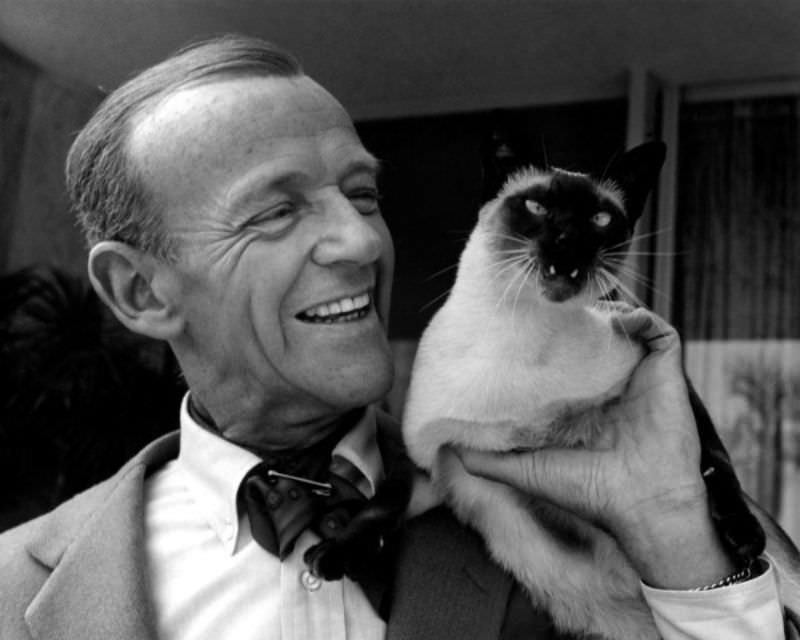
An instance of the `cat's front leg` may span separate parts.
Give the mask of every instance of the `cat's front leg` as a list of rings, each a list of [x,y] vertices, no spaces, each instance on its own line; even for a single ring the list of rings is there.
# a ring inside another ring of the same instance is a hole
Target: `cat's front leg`
[[[566,512],[559,515],[566,519],[559,524],[552,517],[542,518],[551,507],[504,484],[468,474],[454,450],[444,446],[437,455],[432,474],[435,487],[459,519],[482,535],[492,556],[524,586],[535,606],[547,610],[560,630],[599,640],[657,640],[658,636],[650,613],[640,595],[638,576],[612,539]]]

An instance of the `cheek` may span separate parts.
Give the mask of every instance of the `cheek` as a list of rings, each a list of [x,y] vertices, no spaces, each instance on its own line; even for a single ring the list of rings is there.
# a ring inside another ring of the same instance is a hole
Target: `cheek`
[[[628,250],[628,245],[631,235],[626,229],[620,228],[616,228],[610,230],[602,235],[600,239],[600,249],[613,253],[624,253]]]

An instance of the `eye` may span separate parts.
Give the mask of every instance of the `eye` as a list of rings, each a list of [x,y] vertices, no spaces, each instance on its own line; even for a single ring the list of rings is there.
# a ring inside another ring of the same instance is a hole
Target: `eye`
[[[300,208],[295,203],[289,202],[285,202],[262,212],[257,214],[248,220],[244,225],[248,227],[257,227],[259,231],[271,235],[278,235],[292,226],[297,219],[296,215]]]
[[[527,198],[524,202],[526,209],[532,214],[537,217],[542,217],[546,215],[547,211],[545,207],[538,202]]]
[[[610,223],[612,218],[610,213],[604,212],[598,212],[592,217],[592,221],[595,226],[602,228],[607,227]]]
[[[381,194],[376,188],[364,188],[362,189],[356,189],[346,194],[348,198],[356,209],[363,215],[372,215],[380,211],[380,206]]]

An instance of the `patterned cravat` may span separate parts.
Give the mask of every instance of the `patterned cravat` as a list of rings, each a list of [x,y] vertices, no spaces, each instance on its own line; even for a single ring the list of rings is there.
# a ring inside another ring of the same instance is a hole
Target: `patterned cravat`
[[[368,480],[353,464],[338,456],[334,456],[326,482],[319,482],[274,471],[265,462],[258,465],[244,478],[240,491],[250,522],[253,537],[260,546],[283,560],[291,553],[297,539],[304,530],[310,528],[324,539],[330,537],[347,525],[352,518],[365,505],[366,497],[359,489]]]

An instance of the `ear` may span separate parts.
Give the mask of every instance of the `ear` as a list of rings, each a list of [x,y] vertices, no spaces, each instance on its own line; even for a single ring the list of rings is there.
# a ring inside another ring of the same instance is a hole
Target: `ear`
[[[90,252],[88,266],[89,278],[96,292],[123,325],[132,331],[157,339],[170,341],[183,332],[183,318],[167,294],[169,289],[158,285],[169,276],[169,266],[155,258],[123,243],[111,241],[103,241],[94,246]]]
[[[511,119],[507,113],[497,109],[490,115],[481,147],[482,179],[482,202],[486,202],[494,198],[511,175],[524,168],[532,166],[544,167],[543,159],[534,156],[528,148],[523,137],[512,128]]]
[[[652,141],[635,147],[625,153],[614,161],[606,174],[606,178],[614,182],[624,193],[626,213],[632,224],[639,218],[642,213],[647,196],[655,186],[666,155],[666,145],[659,141]]]

